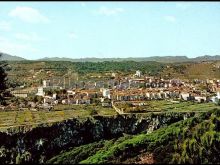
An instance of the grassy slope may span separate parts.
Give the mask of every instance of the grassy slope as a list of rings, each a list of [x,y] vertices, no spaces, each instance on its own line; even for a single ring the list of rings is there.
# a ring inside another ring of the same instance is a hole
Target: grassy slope
[[[217,66],[219,65],[219,61],[212,61],[214,62],[206,63],[176,63],[169,65],[170,67],[164,69],[161,73],[161,74],[164,78],[165,76],[170,74],[170,78],[191,79],[201,79],[206,80],[208,77],[208,79],[212,79],[216,78],[219,79],[220,77],[220,69],[215,66]]]
[[[83,163],[87,164],[108,163],[134,163],[140,161],[140,155],[144,153],[151,153],[153,156],[153,161],[156,163],[219,163],[220,145],[220,110],[215,109],[208,112],[200,114],[199,116],[195,117],[182,121],[172,124],[167,127],[159,129],[150,134],[141,134],[133,136],[127,136],[114,140],[90,144],[74,148],[72,150],[60,154],[48,161],[47,163]],[[76,153],[84,153],[82,157],[78,156],[76,161]],[[95,146],[99,143],[99,147]]]

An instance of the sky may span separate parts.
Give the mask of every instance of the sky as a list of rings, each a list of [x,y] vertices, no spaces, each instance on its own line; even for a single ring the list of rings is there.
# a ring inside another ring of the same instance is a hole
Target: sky
[[[0,51],[2,52],[32,60],[47,57],[86,58],[115,58],[138,57],[165,56],[186,56],[190,58],[205,55],[220,55],[220,2],[130,2],[86,2],[81,1],[75,2],[39,2],[6,2],[0,2]]]

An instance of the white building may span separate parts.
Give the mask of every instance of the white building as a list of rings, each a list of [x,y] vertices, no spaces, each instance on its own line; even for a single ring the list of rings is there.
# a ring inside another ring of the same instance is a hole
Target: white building
[[[189,93],[181,93],[180,95],[183,100],[187,101],[189,99],[190,95]]]
[[[198,96],[196,96],[194,97],[195,101],[200,102],[205,102],[206,101],[206,97]]]
[[[110,90],[108,89],[103,89],[103,93],[102,91],[103,95],[103,97],[106,97],[110,99]]]
[[[216,94],[218,95],[216,96],[211,97],[212,102],[217,103],[218,103],[218,102],[220,99],[220,93],[219,90]]]
[[[71,95],[75,95],[76,92],[75,92],[71,90],[67,90],[67,94]]]
[[[220,99],[220,92],[218,90],[217,95],[217,99]]]
[[[141,71],[137,70],[135,74],[135,76],[140,77],[141,77]]]
[[[36,95],[40,96],[44,96],[45,92],[44,94],[43,87],[38,87],[38,91]]]
[[[49,86],[50,86],[50,81],[46,80],[43,80],[43,87],[45,88]]]
[[[54,99],[58,98],[57,97],[57,94],[55,92],[52,97]]]
[[[116,74],[114,73],[112,73],[112,77],[116,77]]]
[[[22,91],[19,90],[17,91],[12,91],[11,93],[16,97],[23,97],[24,98],[28,97],[28,93],[30,93],[28,91],[24,91],[20,90]]]

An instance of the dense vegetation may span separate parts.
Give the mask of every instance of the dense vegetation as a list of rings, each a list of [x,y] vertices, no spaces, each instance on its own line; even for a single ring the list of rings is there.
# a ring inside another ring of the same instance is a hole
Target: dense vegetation
[[[219,61],[197,63],[193,62],[173,63],[163,63],[148,61],[142,61],[138,62],[132,61],[122,61],[118,62],[114,61],[94,62],[81,62],[59,61],[8,61],[9,67],[6,68],[6,72],[8,73],[8,77],[10,86],[13,87],[19,86],[25,84],[28,86],[38,86],[42,84],[42,80],[47,79],[59,79],[63,80],[63,76],[70,77],[73,81],[82,80],[96,80],[97,77],[104,78],[110,78],[112,72],[118,73],[119,76],[125,76],[134,74],[136,70],[141,70],[145,75],[159,76],[170,79],[175,78],[186,79],[190,80],[197,79],[204,79],[202,80],[217,78],[215,79],[220,79],[220,71],[219,67],[220,63]],[[106,73],[108,76],[106,77]]]
[[[9,61],[9,68],[7,71],[11,87],[19,86],[24,84],[30,87],[30,86],[34,87],[38,86],[42,84],[42,80],[49,79],[54,79],[56,82],[61,81],[63,84],[63,77],[71,78],[72,81],[79,81],[88,79],[89,80],[95,80],[95,77],[101,77],[98,79],[105,79],[105,73],[110,73],[115,72],[124,75],[130,74],[134,74],[136,70],[140,70],[144,73],[151,75],[157,75],[164,69],[164,64],[156,62],[143,62],[125,61],[119,62],[109,61],[93,63],[94,62],[80,62],[58,61]]]
[[[127,61],[117,62],[109,61],[105,61],[103,62],[99,62],[95,63],[89,62],[81,62],[75,63],[77,72],[82,73],[87,73],[94,72],[98,73],[103,72],[111,72],[109,71],[115,72],[119,71],[120,72],[126,72],[124,73],[133,72],[133,74],[136,70],[140,70],[144,73],[150,74],[151,75],[155,75],[163,69],[164,66],[165,65],[157,62],[143,62]]]
[[[47,163],[87,163],[97,164],[104,163],[135,163],[139,162],[148,163],[143,160],[144,155],[152,154],[151,161],[154,163],[189,163],[191,164],[219,163],[220,157],[220,110],[216,109],[211,110],[211,111],[203,113],[198,116],[194,117],[172,124],[167,127],[161,128],[149,134],[144,133],[137,135],[126,135],[118,139],[114,139],[106,141],[102,141],[77,147],[71,149],[66,152],[64,151],[55,157],[49,160]]]
[[[7,63],[6,62],[2,62],[1,60],[0,67],[0,104],[5,104],[4,100],[4,96],[7,88],[7,74],[5,70],[5,68],[7,65]],[[2,55],[0,52],[0,59]]]

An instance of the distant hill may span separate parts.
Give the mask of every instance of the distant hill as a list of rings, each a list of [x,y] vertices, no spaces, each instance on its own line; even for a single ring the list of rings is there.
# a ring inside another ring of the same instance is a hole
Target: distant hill
[[[0,61],[22,61],[27,59],[20,57],[11,55],[1,52],[0,53],[2,56],[0,57]]]
[[[45,58],[38,59],[35,61],[72,61],[75,59],[69,58],[61,57],[63,58],[57,57],[49,57],[51,58],[47,57],[43,57]]]
[[[164,63],[174,63],[179,62],[177,63],[186,62],[194,62],[211,61],[220,60],[220,55],[211,56],[209,55],[203,55],[205,56],[200,56],[193,58],[189,58],[186,56],[161,56],[143,57],[137,57],[119,58],[94,58],[96,57],[90,58],[75,58],[57,57],[47,57],[35,60],[32,61],[62,61],[81,62],[94,62],[113,61],[119,61],[117,62],[124,61],[134,61],[139,62],[148,61],[152,61]],[[5,53],[0,52],[1,53],[2,53],[2,58],[1,56],[0,61],[4,60],[7,61],[20,61],[25,60],[27,59],[17,56],[13,56]]]
[[[203,56],[201,56],[194,58],[189,58],[186,56],[166,56],[160,57],[162,56],[143,57],[139,57],[133,58],[134,57],[126,58],[82,58],[76,59],[68,58],[50,57],[52,58],[45,57],[47,58],[38,59],[38,61],[63,61],[80,62],[94,62],[111,61],[134,61],[138,62],[143,61],[152,61],[166,63],[184,62],[188,62],[192,61],[194,62],[209,61],[220,60],[220,55],[211,56],[207,55]]]
[[[64,61],[81,62],[95,62],[112,61],[134,61],[138,62],[145,61],[165,62],[167,63],[172,62],[181,62],[190,61],[190,59],[185,56],[168,56],[162,57],[158,56],[154,56],[152,57],[141,57],[131,58],[133,57],[127,58],[82,58],[78,59],[66,58],[53,57],[49,58],[48,57],[40,59],[37,60],[40,61]]]
[[[201,61],[211,61],[220,60],[220,55],[211,56],[209,55],[203,55],[205,56],[201,56],[191,59],[194,61],[200,62]]]

